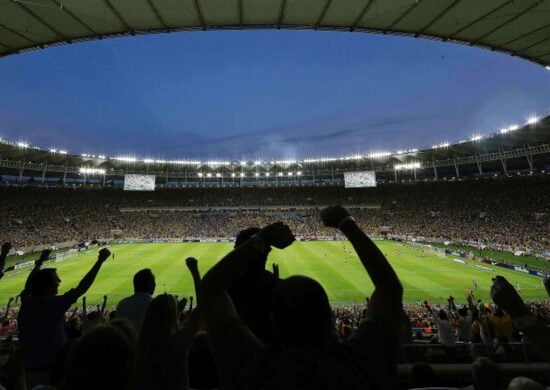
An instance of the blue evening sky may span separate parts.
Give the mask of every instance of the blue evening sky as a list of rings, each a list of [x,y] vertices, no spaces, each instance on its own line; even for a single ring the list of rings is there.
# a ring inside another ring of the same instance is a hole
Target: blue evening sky
[[[455,141],[523,121],[532,114],[548,114],[550,110],[550,71],[521,59],[474,48],[409,38],[347,33],[303,31],[221,31],[213,32],[179,33],[114,39],[53,48],[0,59],[0,136],[14,141],[23,140],[45,148],[67,148],[70,152],[167,158],[303,158],[424,147],[444,141]]]

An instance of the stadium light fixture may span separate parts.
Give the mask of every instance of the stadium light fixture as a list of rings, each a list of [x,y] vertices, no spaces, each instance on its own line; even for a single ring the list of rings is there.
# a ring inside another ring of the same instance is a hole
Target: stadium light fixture
[[[269,177],[270,175],[269,171],[268,173],[267,171],[265,174],[266,177]]]
[[[546,66],[545,69],[550,71],[550,66]]]
[[[212,176],[212,174],[211,173],[207,173],[206,176],[206,177],[211,178]]]
[[[65,150],[59,150],[58,153],[64,155],[68,154],[69,153]]]
[[[104,155],[98,155],[98,158],[101,159],[106,159],[106,156]]]
[[[257,171],[255,174],[255,177],[259,177],[259,173]]]
[[[203,177],[203,175],[200,171],[197,175],[199,176],[197,177]]]
[[[240,176],[242,178],[246,177],[245,176],[245,173],[241,173]]]
[[[297,173],[298,176],[301,176],[302,174],[301,170],[300,172],[299,170]]]
[[[222,176],[221,173],[216,173],[216,177],[218,177],[218,178]]]
[[[418,162],[413,162],[415,163],[399,164],[394,165],[394,170],[408,170],[417,169],[421,168],[421,164]]]
[[[476,135],[472,137],[471,136],[470,141],[472,141],[473,142],[481,140],[483,137],[480,135]]]
[[[28,148],[29,146],[29,144],[25,142],[17,142],[17,144],[16,145],[21,148]]]
[[[231,177],[235,178],[234,177],[236,176],[235,173],[231,173]]]
[[[278,175],[280,177],[281,177],[285,174],[283,172],[279,172]]]
[[[57,153],[57,150],[53,148],[52,147],[49,151],[51,152],[49,153]]]
[[[528,125],[532,125],[537,124],[540,120],[541,119],[535,116],[533,116],[529,118],[528,119],[526,123]]]
[[[287,176],[288,175],[289,176],[293,176],[293,173],[292,172],[288,172]]]
[[[105,169],[97,168],[93,168],[81,167],[79,170],[80,174],[92,174],[105,175],[106,171]]]

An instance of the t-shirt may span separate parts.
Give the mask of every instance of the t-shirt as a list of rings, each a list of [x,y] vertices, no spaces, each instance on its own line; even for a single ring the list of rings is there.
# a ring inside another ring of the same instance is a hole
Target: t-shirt
[[[391,389],[395,387],[397,353],[399,346],[399,335],[390,325],[380,320],[363,320],[359,327],[347,340],[327,348],[309,347],[281,348],[265,347],[248,354],[242,354],[240,361],[234,361],[235,351],[243,348],[242,341],[248,339],[241,337],[250,331],[239,319],[235,321],[209,335],[213,341],[214,353],[220,372],[222,387],[230,389],[262,390],[281,389],[289,390],[358,389]],[[227,356],[222,351],[231,351]]]
[[[30,346],[30,350],[27,356],[27,369],[32,371],[46,369],[52,366],[54,361],[55,355],[65,341],[65,314],[72,304],[77,301],[78,297],[74,288],[62,295],[48,296],[26,294],[21,296],[21,306],[18,317],[19,335],[19,339],[22,344],[26,344]]]
[[[153,298],[150,294],[141,291],[121,300],[116,309],[116,318],[127,318],[134,326],[138,332],[141,330],[146,311]]]
[[[436,314],[433,319],[437,326],[439,339],[439,342],[444,345],[453,346],[455,345],[455,339],[454,328],[450,320],[446,320],[440,319]]]

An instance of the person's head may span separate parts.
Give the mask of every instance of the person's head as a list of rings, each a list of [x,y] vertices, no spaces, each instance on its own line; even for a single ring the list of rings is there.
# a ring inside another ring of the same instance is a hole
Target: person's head
[[[274,327],[282,345],[297,346],[313,345],[319,347],[330,344],[336,340],[333,315],[326,292],[318,282],[305,276],[292,276],[280,282],[273,292],[272,301],[272,311],[271,315]]]
[[[156,286],[155,277],[151,269],[147,269],[143,269],[139,271],[135,274],[133,279],[134,289],[134,293],[147,293],[153,295]]]
[[[513,379],[512,380],[508,386],[508,390],[544,390],[545,388],[544,386],[533,380],[529,378],[525,377],[517,377]]]
[[[501,377],[501,371],[499,366],[491,360],[485,357],[478,357],[472,365],[472,380],[476,389],[483,390],[497,390],[502,388]]]
[[[142,341],[149,339],[149,340],[166,337],[167,339],[177,328],[177,300],[173,295],[167,294],[163,294],[154,298],[148,306],[145,315],[140,335]]]
[[[448,319],[447,314],[445,311],[446,310],[440,309],[438,313],[439,318],[442,320],[446,320]]]
[[[40,270],[33,276],[32,280],[31,291],[32,295],[54,296],[57,295],[59,286],[61,282],[61,280],[55,268],[45,268]]]
[[[468,313],[468,308],[466,307],[462,307],[457,311],[460,316],[463,317],[467,317]]]
[[[106,389],[132,389],[134,380],[136,359],[136,352],[129,339],[120,328],[110,325],[98,325],[82,336],[78,341],[68,360],[69,364],[59,387],[60,390],[79,389],[87,390]]]

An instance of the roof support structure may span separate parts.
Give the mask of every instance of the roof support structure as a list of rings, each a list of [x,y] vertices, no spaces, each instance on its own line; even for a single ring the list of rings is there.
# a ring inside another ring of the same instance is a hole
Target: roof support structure
[[[506,175],[507,173],[507,161],[505,156],[504,155],[504,151],[501,149],[499,149],[498,153],[503,170]]]
[[[516,20],[534,8],[538,6],[543,3],[543,0],[539,0],[539,1],[533,4],[522,11],[518,13],[512,17],[508,19],[480,37],[475,40],[472,44],[475,44],[489,36],[503,27]]]
[[[204,18],[199,0],[193,0],[193,2],[196,12],[198,19],[202,27],[203,31],[206,31],[207,26]]]
[[[437,168],[435,162],[435,160],[433,160],[432,163],[432,167],[434,174],[434,179],[437,180],[438,180],[438,173]]]
[[[531,44],[521,49],[520,48],[520,52],[524,52],[527,50],[531,49],[531,48],[536,46],[540,44],[550,40],[550,37],[546,37]]]
[[[47,170],[47,166],[48,166],[47,162],[44,162],[43,165],[42,173],[41,178],[41,183],[44,183]]]
[[[33,11],[29,9],[26,5],[20,2],[13,2],[17,5],[26,13],[28,14],[45,26],[57,36],[63,39],[64,40],[69,40],[69,38],[64,36],[64,35],[55,28],[52,26],[39,16]]]
[[[11,50],[13,50],[15,49],[11,46],[7,44],[0,41],[0,46],[3,46]]]
[[[434,18],[423,27],[422,28],[419,32],[415,34],[415,38],[421,35],[434,24],[442,17],[445,15],[458,4],[461,0],[455,0]]]
[[[510,4],[513,3],[513,0],[509,0],[504,3],[491,10],[477,18],[472,21],[465,26],[462,27],[458,30],[450,34],[449,33],[448,39],[451,39],[456,35],[466,30],[477,23],[482,20]]]
[[[361,12],[355,20],[349,30],[349,31],[353,32],[357,26],[368,12],[376,0],[367,0],[367,1],[364,7]]]
[[[524,150],[525,156],[529,165],[530,171],[532,172],[534,171],[533,160],[533,158],[530,149],[525,146],[524,145]]]
[[[550,27],[550,23],[549,23],[523,34],[508,41],[502,44],[502,46],[505,46],[524,38],[530,35],[534,34],[543,30]]]
[[[94,30],[86,23],[77,16],[64,5],[61,1],[62,0],[50,0],[53,2],[65,13],[71,17],[71,18],[77,22],[83,27],[90,32],[95,35],[99,34]]]
[[[0,29],[4,29],[9,32],[21,38],[34,44],[38,44],[39,43],[32,39],[31,39],[28,37],[17,31],[10,28],[5,25],[0,23]]]
[[[386,28],[389,30],[390,30],[400,22],[411,12],[420,4],[420,1],[414,1],[411,6],[410,6],[393,22]]]
[[[456,177],[458,178],[460,177],[460,173],[459,168],[456,157],[453,158],[453,163],[456,173]]]
[[[129,30],[131,35],[134,35],[135,33],[133,28],[131,28],[124,18],[122,16],[110,1],[111,0],[104,0],[104,2],[110,10],[116,17],[123,26],[128,30]]]
[[[327,0],[317,20],[315,24],[315,29],[317,29],[322,22],[327,12],[328,11],[333,0]]]
[[[285,15],[287,0],[281,0],[280,8],[279,11],[279,15],[277,25],[280,30],[280,27],[283,23]]]
[[[480,175],[483,174],[482,166],[482,162],[480,161],[478,153],[475,153],[476,164],[478,168],[478,170]]]
[[[239,23],[240,23],[241,27],[241,29],[244,23],[244,7],[243,0],[238,0],[239,19]]]
[[[164,19],[160,13],[160,12],[154,3],[154,0],[147,0],[147,3],[152,12],[163,27],[164,28],[168,30],[169,29]]]
[[[22,182],[22,178],[24,170],[25,165],[25,161],[24,160],[20,162],[19,172],[18,181],[18,182]]]

